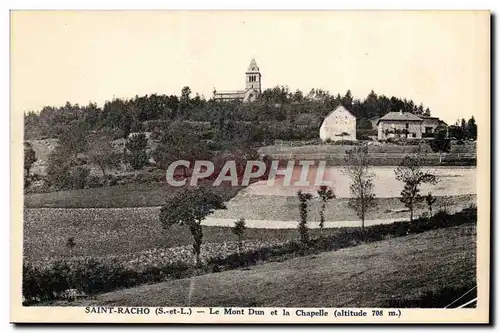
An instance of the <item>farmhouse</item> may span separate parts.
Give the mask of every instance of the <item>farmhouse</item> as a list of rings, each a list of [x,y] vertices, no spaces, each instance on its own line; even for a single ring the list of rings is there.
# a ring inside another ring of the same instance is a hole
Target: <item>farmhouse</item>
[[[320,137],[322,141],[333,140],[331,141],[346,140],[356,140],[356,118],[346,109],[342,106],[338,106],[335,110],[329,113],[325,118],[320,128]]]
[[[256,63],[255,59],[252,59],[250,64],[245,74],[245,90],[231,91],[219,91],[219,92],[214,89],[213,94],[214,100],[221,101],[231,101],[236,100],[244,102],[251,102],[256,100],[261,93],[261,74],[259,68]]]
[[[422,131],[421,126],[423,122],[423,119],[411,113],[401,111],[399,112],[390,112],[379,119],[377,123],[378,131],[378,140],[386,140],[392,138],[422,139]]]

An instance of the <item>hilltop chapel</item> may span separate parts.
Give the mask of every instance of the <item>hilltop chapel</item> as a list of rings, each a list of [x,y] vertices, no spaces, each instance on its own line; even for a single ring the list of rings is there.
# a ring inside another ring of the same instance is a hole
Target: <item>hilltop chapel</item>
[[[245,82],[245,90],[233,91],[216,91],[214,88],[213,95],[214,100],[223,101],[227,101],[238,100],[246,103],[255,101],[261,93],[261,76],[262,76],[254,58],[252,58],[251,62],[245,74],[246,79]]]

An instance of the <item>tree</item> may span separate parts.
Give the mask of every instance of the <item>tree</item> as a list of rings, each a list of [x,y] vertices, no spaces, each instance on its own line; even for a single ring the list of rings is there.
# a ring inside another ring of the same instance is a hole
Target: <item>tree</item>
[[[217,209],[224,209],[226,208],[221,197],[210,188],[202,187],[198,187],[193,189],[185,188],[181,189],[172,196],[167,199],[165,204],[160,210],[160,220],[164,228],[166,229],[175,224],[184,225],[188,227],[193,237],[193,253],[195,257],[195,265],[199,265],[200,261],[200,256],[203,233],[201,224],[203,220]]]
[[[352,94],[350,90],[347,90],[347,91],[344,97],[342,97],[341,103],[345,108],[350,109],[351,109],[353,102],[353,98]]]
[[[33,148],[32,147],[31,143],[25,141],[24,146],[24,164],[25,176],[28,177],[30,176],[30,171],[32,166],[37,160],[36,154]]]
[[[246,223],[244,218],[240,218],[239,220],[234,222],[234,225],[232,229],[233,234],[235,234],[237,236],[238,240],[238,250],[240,254],[242,250],[242,239],[244,235],[246,228]]]
[[[306,244],[309,242],[309,237],[307,225],[308,203],[308,201],[312,199],[312,195],[309,193],[303,193],[300,189],[297,194],[299,199],[300,222],[299,223],[298,228],[300,235],[300,239],[301,243]]]
[[[466,137],[466,132],[463,128],[463,127],[456,125],[452,125],[448,127],[448,137],[457,139],[458,143],[457,141],[458,144],[463,144],[463,141]]]
[[[466,125],[467,131],[467,137],[470,139],[475,140],[473,141],[477,140],[477,127],[474,116],[472,116],[467,122],[467,127]]]
[[[76,161],[78,154],[87,151],[88,147],[88,133],[79,126],[73,126],[63,131],[59,137],[59,143],[63,152],[69,156],[73,156]]]
[[[351,197],[348,202],[348,207],[356,212],[357,216],[361,219],[361,226],[364,231],[364,224],[367,213],[375,208],[377,204],[376,198],[373,192],[373,179],[374,175],[369,170],[369,165],[368,148],[365,144],[364,146],[358,146],[346,151],[344,160],[345,162],[345,166],[343,172],[350,179],[350,189]]]
[[[461,128],[464,134],[464,136],[467,131],[467,123],[465,119],[463,118],[462,117],[459,124],[458,124]]]
[[[413,221],[413,213],[415,205],[423,200],[423,197],[419,194],[420,190],[419,187],[425,183],[436,184],[438,180],[437,176],[429,172],[427,172],[422,169],[423,161],[422,153],[418,150],[416,150],[413,155],[406,156],[395,170],[396,179],[399,181],[404,183],[404,187],[401,193],[400,201],[410,210],[410,221]]]
[[[129,161],[131,165],[134,170],[139,170],[143,168],[147,164],[148,160],[146,151],[147,143],[147,139],[144,133],[140,133],[130,137],[126,144],[126,148],[130,151]]]
[[[67,153],[63,149],[61,146],[57,146],[50,154],[48,157],[47,174],[47,180],[48,184],[57,190],[72,188],[71,173],[71,168],[73,165],[71,159],[68,159]]]
[[[129,111],[125,111],[119,122],[119,128],[121,129],[122,133],[124,139],[127,139],[131,131],[133,122],[133,118]]]
[[[428,206],[429,212],[429,217],[432,217],[433,209],[432,210],[433,205],[436,201],[437,198],[433,196],[431,192],[428,192],[427,196],[425,198],[426,202]]]
[[[439,130],[436,134],[431,142],[430,141],[430,146],[433,151],[439,153],[439,162],[441,165],[442,161],[442,154],[443,152],[448,153],[450,150],[450,140],[447,136],[445,130]]]
[[[189,103],[190,99],[190,96],[192,92],[189,86],[184,86],[181,91],[181,97],[180,99],[181,103],[185,103],[185,104]]]
[[[367,119],[363,118],[361,118],[357,124],[357,128],[360,129],[371,130],[373,128],[372,123],[372,122]]]
[[[334,194],[332,189],[328,187],[323,185],[324,186],[320,186],[320,188],[317,192],[320,197],[322,201],[322,204],[320,212],[320,229],[323,229],[325,220],[324,216],[324,212],[326,207],[326,202],[331,199],[335,198],[335,194]]]
[[[112,144],[111,138],[105,136],[94,140],[89,143],[89,149],[87,153],[90,161],[94,164],[98,165],[101,170],[104,178],[106,176],[106,168],[112,168],[117,166],[119,162],[119,154],[115,150]]]

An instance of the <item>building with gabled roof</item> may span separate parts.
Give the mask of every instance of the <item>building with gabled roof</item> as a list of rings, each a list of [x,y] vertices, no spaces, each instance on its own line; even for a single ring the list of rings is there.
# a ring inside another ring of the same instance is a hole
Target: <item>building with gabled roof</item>
[[[377,123],[378,131],[378,140],[385,140],[393,138],[422,139],[422,130],[421,126],[423,119],[411,113],[401,111],[399,112],[390,112],[379,119]]]
[[[260,70],[254,58],[252,59],[245,74],[245,90],[229,91],[218,91],[214,89],[213,94],[214,100],[221,101],[229,101],[236,100],[244,102],[251,102],[256,100],[260,96],[261,92],[261,76]]]
[[[323,142],[328,140],[332,141],[347,140],[356,140],[356,117],[345,108],[341,105],[326,116],[320,128],[320,138]]]

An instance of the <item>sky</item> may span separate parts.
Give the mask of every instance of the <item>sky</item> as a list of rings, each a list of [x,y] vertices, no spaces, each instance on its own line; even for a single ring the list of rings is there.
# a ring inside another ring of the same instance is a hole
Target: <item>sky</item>
[[[441,12],[433,11],[411,12],[386,11],[275,11],[55,11],[12,11],[11,16],[11,107],[13,114],[40,110],[45,106],[61,106],[67,101],[81,105],[95,102],[100,105],[113,98],[130,98],[147,94],[179,94],[183,86],[189,86],[193,92],[210,98],[213,90],[239,90],[244,88],[246,70],[253,56],[261,70],[263,89],[285,84],[293,91],[299,89],[306,93],[313,87],[343,94],[350,89],[355,98],[364,99],[372,89],[379,94],[410,99],[430,107],[432,114],[452,124],[459,118],[489,112],[490,70],[490,12],[456,11]]]

